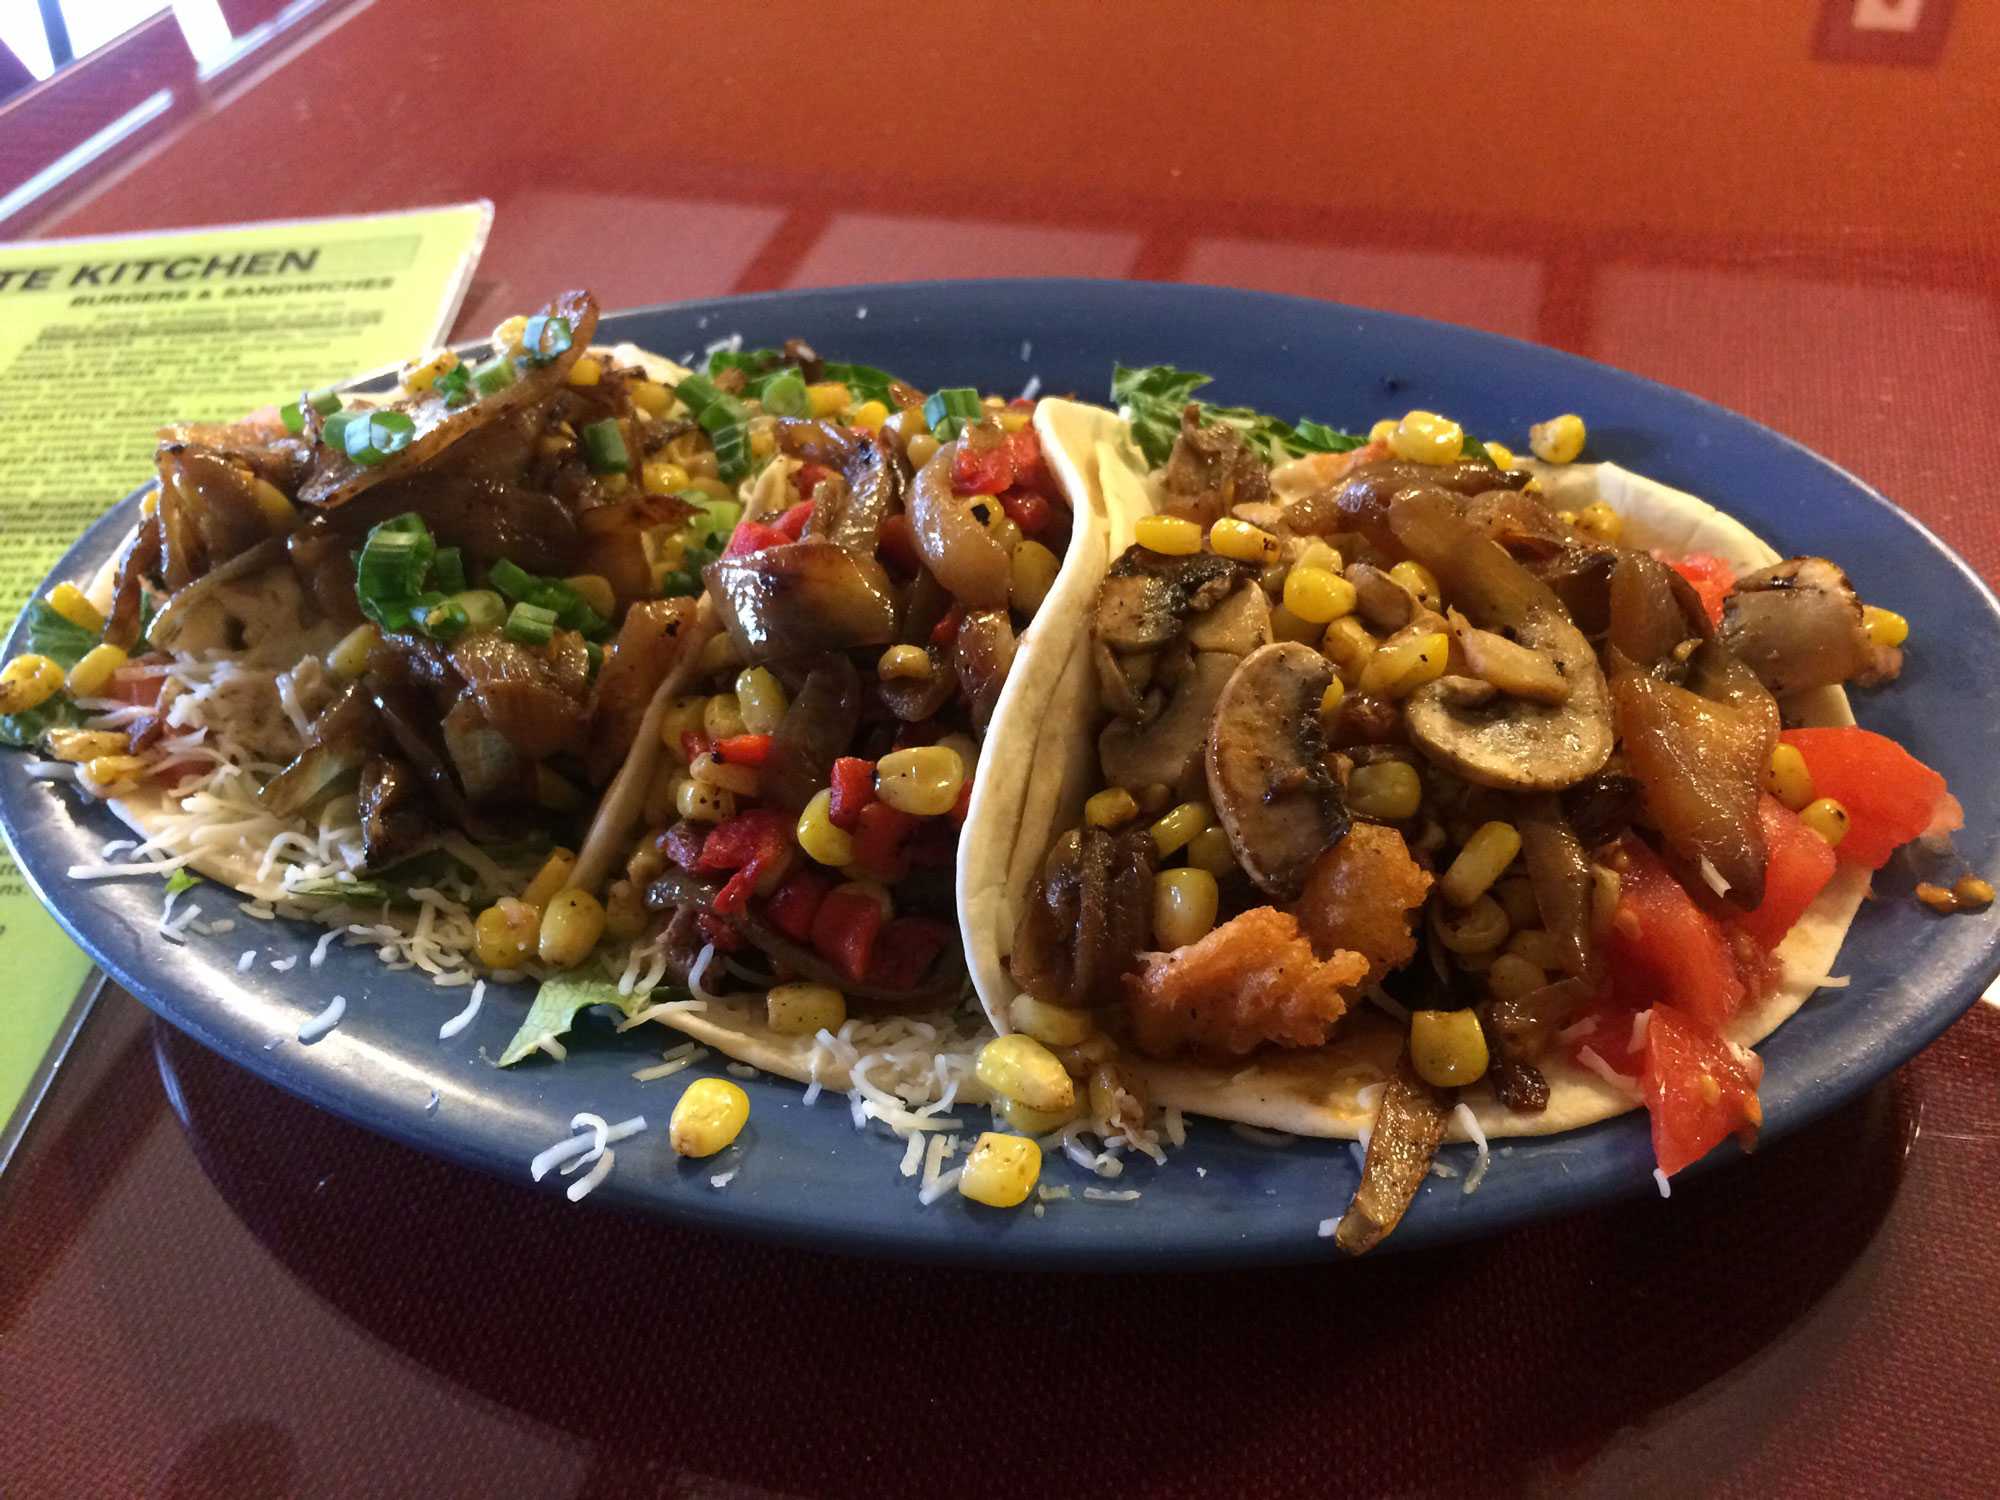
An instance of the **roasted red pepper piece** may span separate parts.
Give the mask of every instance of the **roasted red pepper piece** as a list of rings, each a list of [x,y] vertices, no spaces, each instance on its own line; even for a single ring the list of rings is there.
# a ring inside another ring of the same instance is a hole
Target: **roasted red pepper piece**
[[[722,739],[716,742],[714,749],[718,757],[728,764],[750,767],[761,767],[768,759],[772,746],[772,736],[767,733],[747,733]]]
[[[1025,536],[1036,537],[1048,526],[1052,512],[1048,500],[1033,490],[1016,487],[1000,495],[1000,503],[1005,514],[1017,524]]]
[[[879,933],[884,925],[883,909],[876,897],[865,890],[843,887],[830,891],[820,903],[811,925],[811,946],[851,981],[861,982],[868,973]]]
[[[796,539],[777,527],[754,521],[743,521],[736,527],[723,553],[723,557],[732,558],[759,552],[774,546],[787,544]]]
[[[968,429],[960,439],[953,460],[953,490],[960,495],[998,495],[1015,484],[1015,447],[1004,435],[998,442]],[[1039,460],[1039,447],[1035,451]]]
[[[931,645],[949,648],[954,645],[964,616],[964,609],[962,605],[954,604],[932,629],[930,640]]]
[[[948,869],[956,862],[958,824],[947,818],[933,817],[918,820],[918,825],[909,836],[905,848],[910,865],[917,868]]]
[[[659,846],[663,856],[684,870],[692,871],[697,868],[709,830],[699,824],[688,820],[681,820],[672,825],[661,838]]]
[[[718,823],[705,840],[697,867],[702,872],[735,871],[712,902],[713,910],[726,915],[742,911],[756,881],[765,871],[791,856],[793,820],[773,809],[752,809]]]
[[[862,809],[875,800],[875,767],[872,761],[855,757],[841,757],[835,760],[831,774],[831,793],[828,810],[829,820],[837,827],[852,832],[856,826]]]
[[[1051,477],[1043,457],[1038,436],[1032,426],[1026,426],[1008,435],[1007,443],[1012,465],[1012,486],[1041,494],[1048,495],[1052,489]]]
[[[681,746],[684,760],[690,765],[701,755],[708,753],[710,746],[709,740],[702,732],[694,730],[684,730],[681,736]]]
[[[778,519],[773,528],[794,541],[801,538],[813,512],[813,502],[808,500],[790,507]]]
[[[955,934],[941,922],[921,917],[899,917],[884,925],[876,945],[877,950],[867,977],[870,983],[893,989],[911,989],[922,979],[939,953]]]
[[[793,481],[803,499],[810,501],[819,482],[832,474],[833,470],[814,462],[808,461],[803,463],[793,476]]]
[[[766,902],[766,917],[774,927],[795,940],[804,942],[809,940],[816,915],[835,881],[814,869],[802,868],[787,878]]]
[[[901,878],[907,869],[906,845],[921,820],[876,799],[862,808],[852,833],[854,854],[853,863],[873,878],[889,883]]]
[[[907,578],[918,572],[922,566],[921,556],[916,547],[910,521],[906,513],[898,512],[885,518],[879,528],[877,549],[880,557],[899,576]]]
[[[719,951],[732,952],[739,950],[743,945],[743,939],[728,922],[709,913],[700,913],[697,917],[697,924],[704,935]]]
[[[968,775],[963,783],[958,797],[949,815],[954,825],[962,827],[968,815],[970,802],[973,790],[973,776]]]

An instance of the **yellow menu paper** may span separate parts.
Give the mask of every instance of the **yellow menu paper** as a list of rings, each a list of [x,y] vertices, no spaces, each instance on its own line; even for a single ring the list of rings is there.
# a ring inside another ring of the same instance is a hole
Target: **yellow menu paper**
[[[147,480],[158,427],[173,420],[224,420],[355,374],[388,366],[443,340],[455,318],[492,221],[492,204],[480,202],[372,216],[262,224],[164,234],[0,245],[0,620],[12,621],[50,568],[90,522]],[[0,1137],[63,1023],[91,966],[34,900],[12,862],[0,851]]]

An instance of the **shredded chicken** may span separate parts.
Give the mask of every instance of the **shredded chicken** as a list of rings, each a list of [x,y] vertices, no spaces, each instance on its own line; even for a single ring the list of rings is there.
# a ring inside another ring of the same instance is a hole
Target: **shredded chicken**
[[[1319,961],[1292,915],[1269,906],[1244,912],[1192,944],[1169,953],[1142,954],[1140,970],[1124,980],[1137,1044],[1147,1054],[1164,1057],[1186,1049],[1209,1054],[1246,1054],[1265,1042],[1298,1047],[1321,1046],[1348,1008],[1349,997],[1369,973],[1369,959],[1361,953],[1341,952]]]
[[[1421,909],[1434,880],[1412,857],[1400,832],[1382,825],[1356,822],[1340,841],[1320,856],[1308,876],[1302,894],[1292,908],[1316,953],[1332,956],[1344,951],[1361,953],[1369,962],[1367,978],[1371,983],[1409,962],[1417,952],[1414,913]]]

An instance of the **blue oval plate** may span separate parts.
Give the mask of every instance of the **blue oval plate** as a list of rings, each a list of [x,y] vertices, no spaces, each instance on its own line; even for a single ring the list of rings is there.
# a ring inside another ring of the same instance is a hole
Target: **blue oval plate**
[[[1026,1266],[1156,1268],[1334,1258],[1315,1226],[1346,1205],[1358,1173],[1348,1144],[1307,1141],[1276,1151],[1202,1121],[1164,1169],[1138,1159],[1114,1186],[1142,1190],[1136,1202],[1053,1202],[1044,1217],[979,1209],[952,1195],[926,1209],[899,1170],[901,1141],[856,1130],[840,1097],[806,1108],[797,1085],[761,1078],[748,1084],[753,1112],[738,1147],[711,1161],[679,1163],[660,1128],[695,1070],[649,1085],[630,1078],[673,1039],[657,1027],[622,1035],[585,1018],[562,1065],[537,1058],[505,1073],[488,1065],[516,1026],[529,995],[493,987],[475,1024],[448,1043],[436,1031],[466,997],[381,968],[368,949],[333,948],[320,971],[272,972],[270,958],[307,951],[321,929],[241,919],[230,893],[208,884],[182,898],[238,920],[233,932],[170,946],[154,932],[163,894],[158,879],[72,884],[64,872],[125,830],[105,811],[28,778],[21,755],[0,756],[0,823],[30,881],[72,936],[117,980],[165,1019],[279,1087],[415,1147],[525,1183],[531,1157],[568,1133],[572,1114],[645,1115],[654,1128],[617,1147],[617,1165],[591,1201],[631,1206],[691,1224],[859,1253]],[[2000,603],[1936,537],[1856,479],[1774,433],[1696,398],[1572,356],[1448,325],[1306,300],[1203,287],[1048,280],[919,284],[773,294],[638,311],[606,318],[601,333],[679,357],[734,333],[754,347],[801,335],[830,357],[878,364],[925,386],[946,382],[1104,397],[1113,363],[1168,362],[1214,374],[1213,399],[1352,426],[1413,406],[1448,411],[1482,434],[1516,435],[1554,411],[1586,414],[1593,453],[1709,499],[1786,552],[1823,551],[1849,569],[1863,594],[1912,618],[1916,642],[1903,677],[1884,692],[1855,695],[1860,717],[1941,770],[1966,806],[1958,847],[1978,870],[1993,869],[2000,835],[2000,787],[1990,775],[1991,726],[2000,720],[2000,673],[1969,674],[1962,663],[2000,661]],[[1906,899],[1866,906],[1837,964],[1852,985],[1821,993],[1764,1045],[1766,1136],[1792,1131],[1859,1094],[1932,1040],[1972,1003],[2000,967],[1990,919],[1937,920]],[[1646,1116],[1639,1112],[1561,1137],[1506,1143],[1477,1194],[1433,1178],[1387,1245],[1398,1250],[1471,1237],[1653,1187]],[[103,518],[58,565],[54,578],[86,578],[131,526],[136,499]],[[349,999],[340,1027],[309,1046],[293,1033],[336,992]],[[1044,1181],[1094,1182],[1053,1160]],[[1876,879],[1879,894],[1899,889],[1895,865]],[[253,947],[260,960],[239,974],[238,957]],[[1471,1148],[1448,1148],[1463,1174]]]

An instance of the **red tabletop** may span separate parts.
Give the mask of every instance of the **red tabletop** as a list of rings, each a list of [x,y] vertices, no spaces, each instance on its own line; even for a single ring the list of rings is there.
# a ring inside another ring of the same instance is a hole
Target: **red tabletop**
[[[679,1232],[466,1174],[346,1126],[234,1070],[113,994],[98,1008],[0,1190],[0,1494],[1279,1494],[2000,1492],[1994,1372],[2000,1332],[2000,1012],[1984,1005],[1866,1099],[1729,1172],[1483,1245],[1309,1270],[1180,1278],[1011,1276],[854,1262]],[[1231,282],[1416,312],[1539,340],[1669,381],[1763,419],[1878,484],[2000,582],[2000,518],[1986,455],[2000,426],[2000,10],[1944,0],[1831,0],[1787,6],[1620,4],[993,6],[477,6],[406,0],[279,6],[229,4],[252,44],[202,75],[166,18],[0,109],[0,237],[127,231],[492,198],[498,215],[462,330],[579,281],[613,305],[774,287],[934,276],[1055,273]],[[35,174],[100,132],[90,164],[46,182]]]

